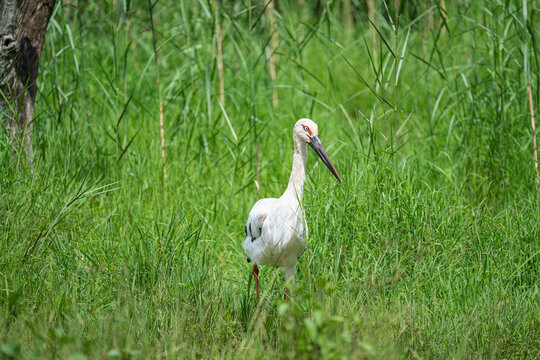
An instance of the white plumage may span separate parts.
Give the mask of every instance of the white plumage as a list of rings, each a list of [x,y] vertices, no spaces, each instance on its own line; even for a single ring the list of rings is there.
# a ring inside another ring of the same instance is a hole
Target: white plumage
[[[258,265],[280,266],[284,268],[285,281],[294,283],[297,259],[305,251],[308,235],[308,230],[302,205],[303,188],[305,181],[305,173],[307,157],[307,145],[309,144],[337,179],[341,182],[340,178],[318,137],[318,127],[311,119],[299,119],[293,129],[294,149],[293,164],[288,187],[280,198],[269,198],[259,200],[251,209],[245,229],[246,237],[243,246],[248,260],[254,263],[253,272],[256,282],[258,302]]]
[[[299,201],[293,198],[287,192],[280,198],[263,199],[257,202],[250,212],[246,228],[246,239],[244,243],[244,249],[249,260],[258,265],[282,266],[285,270],[285,280],[294,282],[295,270],[297,259],[304,251],[307,240],[307,229],[304,219],[303,210]]]

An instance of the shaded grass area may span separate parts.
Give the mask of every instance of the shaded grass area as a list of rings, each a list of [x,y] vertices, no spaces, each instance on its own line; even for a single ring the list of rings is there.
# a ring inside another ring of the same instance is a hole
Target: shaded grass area
[[[0,352],[4,357],[23,358],[194,358],[364,358],[538,358],[540,321],[539,294],[540,202],[534,176],[526,85],[532,83],[535,104],[539,104],[538,81],[538,9],[534,2],[499,4],[448,4],[444,22],[435,8],[435,26],[428,27],[428,12],[418,4],[405,4],[398,22],[392,8],[377,7],[377,40],[375,57],[367,20],[359,9],[353,30],[346,31],[338,3],[317,7],[279,3],[276,18],[279,40],[276,84],[268,72],[269,25],[262,4],[223,4],[218,13],[206,2],[156,3],[153,12],[158,43],[165,122],[166,163],[161,162],[156,74],[147,6],[138,3],[58,5],[50,24],[41,64],[34,137],[36,157],[33,168],[11,164],[18,158],[4,132],[1,137],[0,260]],[[286,187],[292,159],[291,127],[299,117],[311,117],[319,124],[320,134],[345,183],[339,186],[310,153],[304,203],[310,230],[310,245],[300,261],[291,303],[284,304],[282,274],[278,269],[262,268],[263,315],[259,323],[252,289],[248,288],[249,270],[241,245],[245,220],[252,204],[257,200],[255,148],[258,144],[262,197],[278,196]],[[216,15],[223,28],[225,103],[220,106],[216,46]],[[273,88],[278,90],[279,107],[272,107]],[[170,174],[164,184],[162,166]]]

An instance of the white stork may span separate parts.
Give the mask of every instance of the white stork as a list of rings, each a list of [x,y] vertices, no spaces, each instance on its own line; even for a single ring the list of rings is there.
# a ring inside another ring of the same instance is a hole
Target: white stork
[[[251,209],[245,229],[246,237],[243,245],[248,261],[254,263],[252,272],[255,279],[257,302],[260,314],[258,276],[259,272],[258,265],[283,266],[285,281],[294,283],[297,260],[305,250],[308,234],[308,230],[302,205],[302,199],[307,157],[307,147],[308,143],[336,178],[342,183],[338,173],[327,153],[318,136],[318,128],[315,122],[309,119],[299,119],[293,128],[294,152],[292,170],[287,188],[280,198],[269,198],[259,200]],[[288,288],[285,299],[289,299]]]

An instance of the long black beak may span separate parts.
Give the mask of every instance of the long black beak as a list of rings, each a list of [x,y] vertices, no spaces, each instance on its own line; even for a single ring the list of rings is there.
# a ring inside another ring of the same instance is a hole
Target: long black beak
[[[320,158],[330,171],[337,179],[341,183],[343,183],[336,169],[331,160],[318,136],[314,136],[310,138],[309,144],[315,152]]]

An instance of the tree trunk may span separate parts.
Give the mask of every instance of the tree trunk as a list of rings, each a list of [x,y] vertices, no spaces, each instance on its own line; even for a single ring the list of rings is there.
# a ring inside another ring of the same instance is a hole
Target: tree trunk
[[[5,131],[9,134],[12,144],[18,149],[24,149],[28,163],[32,163],[33,158],[32,138],[34,105],[36,94],[36,79],[38,74],[39,62],[47,26],[56,0],[0,0],[0,118]]]

